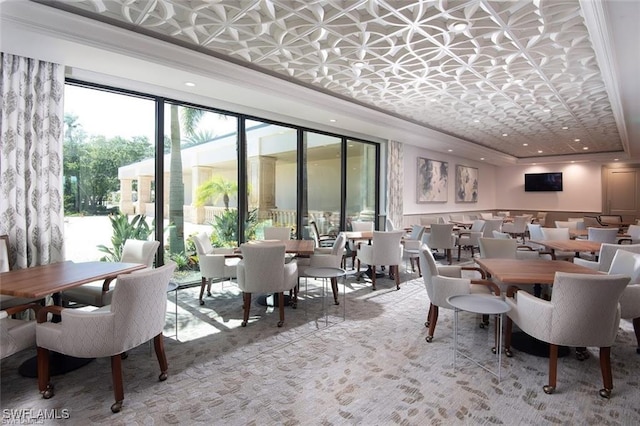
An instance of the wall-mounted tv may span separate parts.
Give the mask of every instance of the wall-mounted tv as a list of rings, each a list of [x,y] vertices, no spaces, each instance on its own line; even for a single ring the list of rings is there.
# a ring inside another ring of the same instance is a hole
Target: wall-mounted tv
[[[525,183],[525,191],[529,192],[540,191],[563,191],[563,181],[561,172],[552,172],[548,173],[530,173],[524,175]]]

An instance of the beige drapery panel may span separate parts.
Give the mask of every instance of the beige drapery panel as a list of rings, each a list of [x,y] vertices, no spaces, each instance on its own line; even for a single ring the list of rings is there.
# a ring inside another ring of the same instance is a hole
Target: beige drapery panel
[[[0,192],[0,234],[7,234],[10,239],[10,254],[12,267],[21,268],[63,261],[63,192],[62,183],[63,171],[62,158],[64,115],[63,107],[64,71],[61,65],[13,55],[2,52],[0,64],[0,92],[2,96],[2,112],[0,124],[0,176],[2,185]]]
[[[403,224],[403,187],[404,185],[403,144],[395,141],[389,141],[387,172],[387,216],[391,221],[396,229],[402,228]]]

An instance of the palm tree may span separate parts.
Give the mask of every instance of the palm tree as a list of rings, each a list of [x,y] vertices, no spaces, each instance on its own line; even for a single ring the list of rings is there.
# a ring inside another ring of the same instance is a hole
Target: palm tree
[[[218,200],[222,195],[225,208],[225,210],[229,210],[229,202],[230,194],[236,194],[238,189],[237,183],[227,180],[220,176],[215,176],[208,181],[204,183],[197,188],[197,196],[196,205],[200,206],[204,205],[207,199],[214,196],[214,202]]]
[[[169,244],[171,253],[181,253],[185,251],[184,238],[184,214],[183,210],[184,202],[184,192],[183,175],[181,153],[181,138],[179,109],[177,105],[172,104],[170,109],[171,113],[171,145],[170,168],[169,197],[169,219],[170,227]],[[197,124],[204,114],[203,110],[191,108],[182,108],[182,119],[184,126],[185,133],[189,136],[194,135]]]

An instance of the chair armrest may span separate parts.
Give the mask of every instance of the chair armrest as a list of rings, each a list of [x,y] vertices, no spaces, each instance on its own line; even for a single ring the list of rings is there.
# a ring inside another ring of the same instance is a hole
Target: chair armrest
[[[454,265],[438,265],[437,268],[438,270],[438,274],[441,276],[453,278],[461,278],[461,275],[462,267]]]
[[[486,272],[480,268],[478,267],[464,266],[466,267],[461,267],[461,270],[466,271],[475,271],[480,273],[481,277],[483,280],[487,278],[486,276]]]
[[[38,323],[42,323],[47,321],[47,313],[51,313],[55,315],[61,315],[62,311],[66,309],[62,307],[55,305],[48,305],[38,310],[36,318]]]
[[[43,307],[36,303],[28,303],[30,304],[25,304],[13,306],[0,311],[0,319],[9,317],[15,314],[31,309],[33,309],[37,316],[38,311]]]
[[[493,292],[496,296],[500,296],[501,292],[500,288],[497,284],[490,280],[483,279],[481,280],[471,280],[470,284],[484,285],[488,287],[489,287],[489,289],[493,291]]]
[[[572,263],[587,267],[594,270],[599,270],[599,262],[587,260],[582,258],[574,258]]]
[[[619,240],[618,238],[617,244],[621,244],[626,243],[633,244],[633,240],[630,238],[620,238]]]
[[[108,278],[104,280],[102,287],[102,292],[105,293],[109,291],[110,283],[116,278]]]

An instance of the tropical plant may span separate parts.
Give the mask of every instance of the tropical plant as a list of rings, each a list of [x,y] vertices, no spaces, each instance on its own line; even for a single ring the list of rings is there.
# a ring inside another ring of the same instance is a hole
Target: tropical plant
[[[108,215],[112,226],[113,234],[111,239],[112,247],[110,248],[104,245],[98,245],[97,248],[102,252],[107,254],[99,260],[115,262],[120,261],[122,254],[122,247],[127,239],[146,240],[152,234],[155,223],[150,227],[144,215],[135,215],[129,223],[127,214],[118,213]]]
[[[237,231],[238,217],[238,212],[235,208],[234,210],[226,210],[214,218],[214,220],[211,224],[212,228],[212,245],[219,247],[235,247],[239,240]],[[247,219],[245,222],[245,231],[246,239],[250,240],[255,238],[257,222],[257,208],[248,212]]]
[[[229,210],[230,195],[237,194],[238,187],[237,183],[225,179],[221,176],[215,176],[198,187],[196,191],[196,206],[203,206],[208,198],[213,197],[215,202],[222,196],[225,207],[225,210]]]

